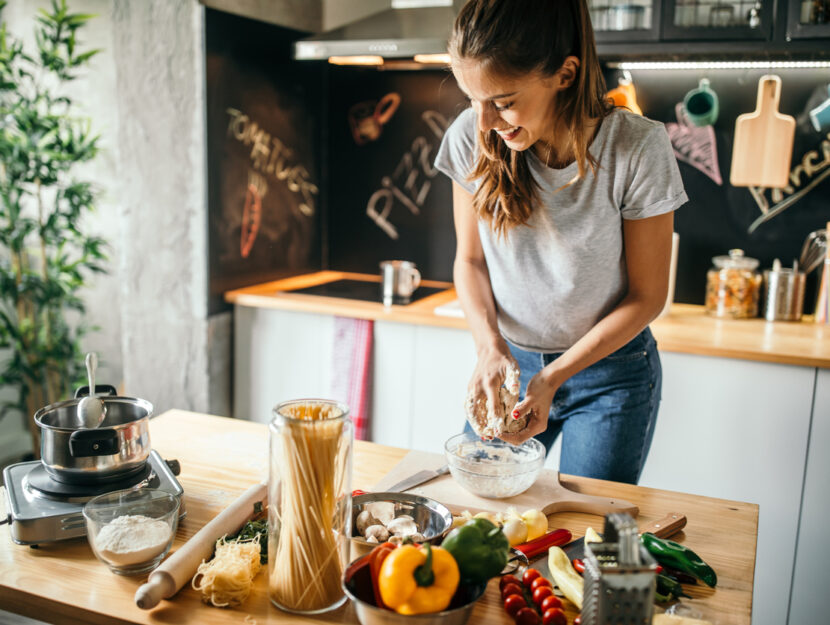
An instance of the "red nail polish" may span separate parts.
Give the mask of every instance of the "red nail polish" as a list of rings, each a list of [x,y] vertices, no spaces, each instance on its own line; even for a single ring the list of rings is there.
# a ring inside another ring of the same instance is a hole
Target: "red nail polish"
[[[518,410],[514,410],[512,414],[512,415],[514,419],[518,419],[520,416],[520,414]]]

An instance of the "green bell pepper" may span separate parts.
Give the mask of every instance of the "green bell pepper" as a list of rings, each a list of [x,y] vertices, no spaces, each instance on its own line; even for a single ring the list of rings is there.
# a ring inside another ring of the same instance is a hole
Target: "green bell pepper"
[[[659,538],[651,532],[641,534],[641,542],[660,564],[670,567],[689,574],[699,579],[711,587],[715,587],[717,580],[717,576],[714,570],[693,551],[685,546],[673,541]]]
[[[508,562],[509,546],[508,540],[501,529],[488,520],[481,518],[475,518],[452,530],[443,541],[441,546],[452,554],[458,565],[461,579],[474,584],[483,583],[500,574]]]

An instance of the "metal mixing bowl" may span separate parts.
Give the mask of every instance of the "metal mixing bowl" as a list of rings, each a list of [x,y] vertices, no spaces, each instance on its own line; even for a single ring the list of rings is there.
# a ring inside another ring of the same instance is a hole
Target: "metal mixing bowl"
[[[367,493],[353,496],[352,501],[352,531],[353,557],[364,554],[378,544],[369,542],[358,534],[356,526],[357,516],[366,508],[367,504],[382,502],[391,502],[394,506],[394,516],[407,515],[413,517],[419,531],[423,535],[427,542],[434,544],[440,541],[451,528],[452,524],[452,514],[446,506],[434,500],[414,494],[389,492]]]
[[[390,610],[377,607],[374,601],[370,571],[368,566],[359,566],[365,555],[350,564],[343,576],[342,586],[346,594],[354,604],[357,617],[361,625],[464,625],[468,620],[476,603],[486,591],[487,585],[471,586],[460,585],[447,609],[440,612],[417,615],[402,615]]]

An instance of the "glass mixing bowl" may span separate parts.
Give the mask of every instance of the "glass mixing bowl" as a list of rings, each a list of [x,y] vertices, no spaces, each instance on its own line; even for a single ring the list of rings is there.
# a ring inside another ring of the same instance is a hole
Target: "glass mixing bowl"
[[[147,572],[156,567],[170,550],[178,526],[180,502],[178,498],[165,491],[149,488],[120,490],[93,498],[84,505],[83,512],[86,521],[88,541],[96,557],[110,568],[112,572],[122,575],[136,575]]]
[[[532,438],[517,447],[499,439],[483,441],[473,433],[462,433],[447,440],[445,444],[445,454],[452,477],[466,490],[481,497],[498,499],[512,497],[529,489],[538,477],[543,467],[545,458],[545,449],[543,444]]]

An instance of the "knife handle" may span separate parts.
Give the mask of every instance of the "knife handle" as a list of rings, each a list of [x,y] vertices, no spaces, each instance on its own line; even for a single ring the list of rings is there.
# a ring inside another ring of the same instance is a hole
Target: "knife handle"
[[[529,560],[543,552],[547,551],[551,546],[558,546],[563,545],[571,541],[572,535],[570,531],[565,529],[557,529],[551,531],[540,537],[528,542],[516,545],[515,549],[523,553]]]
[[[662,518],[652,522],[641,528],[641,533],[650,532],[661,538],[667,538],[679,532],[687,524],[687,519],[685,515],[678,513],[669,513]]]

